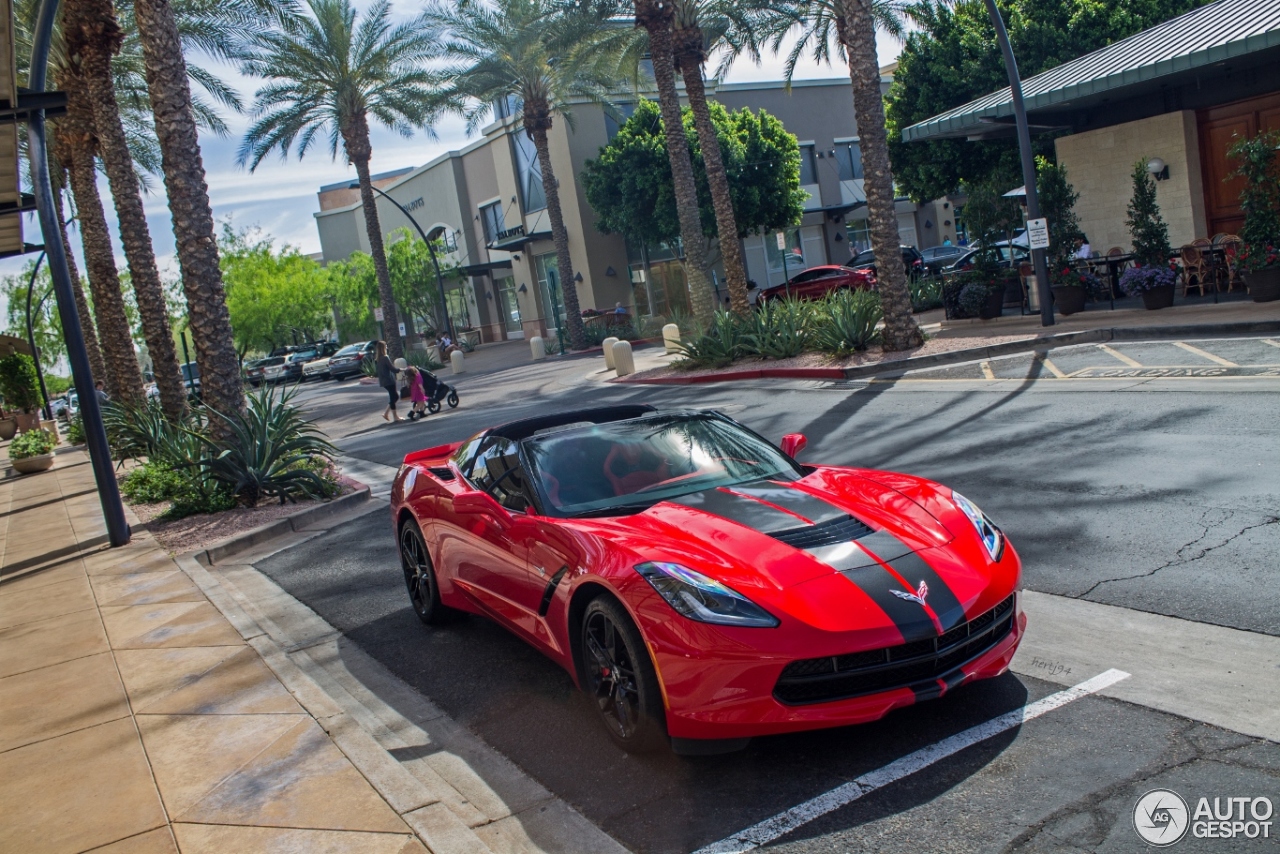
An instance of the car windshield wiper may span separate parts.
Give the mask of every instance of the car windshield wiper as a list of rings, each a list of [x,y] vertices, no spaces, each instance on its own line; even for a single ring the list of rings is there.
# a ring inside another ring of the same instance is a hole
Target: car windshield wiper
[[[574,513],[570,518],[584,518],[631,515],[646,511],[652,507],[653,503],[638,503],[634,504],[621,504]]]

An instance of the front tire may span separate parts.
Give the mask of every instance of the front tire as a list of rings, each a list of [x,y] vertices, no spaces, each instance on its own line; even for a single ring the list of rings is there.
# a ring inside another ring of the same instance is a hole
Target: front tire
[[[588,604],[582,620],[579,665],[584,688],[594,701],[597,711],[609,737],[617,746],[630,753],[648,753],[667,746],[664,710],[656,673],[641,635],[625,609],[614,600],[601,595]]]
[[[459,398],[456,391],[451,390],[447,397],[447,402],[450,408],[456,408],[459,404]]]
[[[408,519],[401,527],[399,536],[401,560],[412,608],[423,624],[434,625],[439,623],[447,616],[447,609],[441,604],[437,579],[424,539],[416,522]]]

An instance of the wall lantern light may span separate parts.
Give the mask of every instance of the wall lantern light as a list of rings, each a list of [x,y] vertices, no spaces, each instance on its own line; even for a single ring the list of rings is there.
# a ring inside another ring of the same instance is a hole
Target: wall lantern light
[[[616,277],[616,273],[615,269],[611,266],[606,268],[605,275],[608,277]]]
[[[1147,171],[1158,181],[1167,180],[1169,177],[1169,171],[1168,166],[1162,159],[1157,157],[1149,160],[1147,164]]]
[[[519,286],[518,291],[523,294],[529,292],[526,284],[523,283]]]
[[[580,284],[584,281],[583,277],[580,271],[575,273],[574,280],[575,282]]]
[[[933,224],[931,220],[926,220],[924,224],[925,229],[929,229],[933,228]]]
[[[512,257],[513,257],[513,259],[517,261],[521,260],[521,257],[519,253],[514,253]]]
[[[835,242],[841,242],[844,240],[844,236],[841,233],[837,232],[834,237]]]

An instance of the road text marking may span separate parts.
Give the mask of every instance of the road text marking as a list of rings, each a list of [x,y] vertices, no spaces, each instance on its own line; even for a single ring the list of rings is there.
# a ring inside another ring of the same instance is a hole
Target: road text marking
[[[1194,346],[1177,340],[1174,345],[1186,351],[1202,357],[1225,367],[1239,367],[1236,363],[1230,361],[1203,350]]]
[[[1127,678],[1131,674],[1115,669],[1111,669],[1088,680],[925,747],[753,826],[725,839],[699,849],[694,854],[739,854],[769,843],[814,820],[965,749],[1088,695],[1101,691]]]
[[[1099,349],[1130,367],[1139,368],[1144,366],[1142,364],[1128,356],[1104,344],[1097,344]]]

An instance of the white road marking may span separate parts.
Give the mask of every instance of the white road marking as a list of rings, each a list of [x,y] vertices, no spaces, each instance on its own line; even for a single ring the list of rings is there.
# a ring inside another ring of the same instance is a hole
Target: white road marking
[[[991,365],[989,361],[983,361],[979,364],[985,379],[990,380],[994,380],[996,378]]]
[[[1174,341],[1174,345],[1186,351],[1202,357],[1226,367],[1240,367],[1237,363],[1232,362],[1189,344],[1179,341]]]
[[[1130,367],[1144,367],[1142,364],[1128,356],[1112,348],[1105,344],[1098,344],[1097,348]]]
[[[1088,680],[925,747],[860,777],[724,839],[697,850],[694,854],[739,854],[769,843],[818,818],[849,804],[874,791],[924,769],[937,762],[976,744],[1086,696],[1099,692],[1129,677],[1125,671],[1111,669]]]
[[[1274,340],[1268,339],[1261,339],[1264,343],[1270,345],[1274,347],[1280,348],[1280,343]]]

